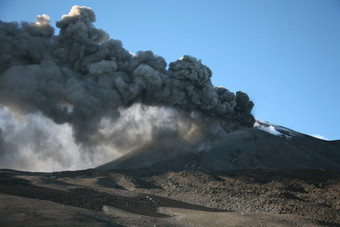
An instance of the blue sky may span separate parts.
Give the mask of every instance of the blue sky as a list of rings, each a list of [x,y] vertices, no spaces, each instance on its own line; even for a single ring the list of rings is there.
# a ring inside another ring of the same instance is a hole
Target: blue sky
[[[169,64],[187,54],[197,57],[213,71],[212,83],[217,86],[223,86],[234,92],[241,90],[247,93],[255,104],[253,113],[256,118],[279,124],[309,135],[319,134],[329,139],[340,139],[340,1],[336,0],[206,0],[169,1],[153,0],[119,0],[83,1],[61,0],[56,1],[30,0],[25,1],[11,0],[0,0],[0,21],[35,21],[36,15],[46,14],[50,16],[52,24],[61,19],[62,14],[67,14],[73,5],[83,5],[93,8],[97,16],[96,27],[104,29],[114,39],[122,40],[124,47],[131,52],[142,50],[151,50],[157,55],[163,56]]]

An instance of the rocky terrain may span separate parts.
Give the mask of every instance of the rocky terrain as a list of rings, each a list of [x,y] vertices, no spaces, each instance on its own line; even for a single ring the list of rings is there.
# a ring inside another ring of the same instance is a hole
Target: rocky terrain
[[[195,171],[161,171],[140,169],[136,170],[113,170],[105,171],[90,169],[91,170],[47,173],[36,173],[5,170],[0,170],[0,226],[158,226],[298,226],[340,226],[340,170],[273,170],[269,169],[263,170]]]
[[[94,169],[46,173],[24,172],[4,169],[0,171],[0,226],[180,226],[340,226],[340,141],[325,141],[279,126],[258,121],[254,128],[235,130],[199,149],[177,150],[169,143],[164,143],[163,149],[159,150],[159,144],[147,144],[112,161]]]

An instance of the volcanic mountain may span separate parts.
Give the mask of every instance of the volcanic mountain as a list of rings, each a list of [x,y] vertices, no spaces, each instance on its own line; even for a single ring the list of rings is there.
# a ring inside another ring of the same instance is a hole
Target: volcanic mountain
[[[323,169],[340,169],[340,140],[331,141],[327,141],[306,135],[284,127],[258,120],[253,128],[244,128],[227,133],[223,138],[209,144],[205,144],[199,149],[190,149],[182,151],[174,151],[176,145],[164,143],[162,150],[158,144],[150,143],[106,164],[96,167],[100,170],[119,169],[134,169],[143,168],[161,170],[170,170],[174,171],[185,170],[223,170],[246,169],[272,168],[275,169],[296,169],[300,168]]]
[[[96,16],[91,8],[80,6],[73,6],[69,13],[56,23],[60,34],[54,34],[54,28],[50,22],[50,17],[44,14],[36,17],[36,23],[22,22],[0,22],[0,135],[0,168],[13,168],[29,170],[76,169],[97,166],[108,158],[120,157],[98,169],[137,168],[146,168],[166,170],[216,170],[266,168],[291,169],[298,168],[340,168],[340,141],[330,142],[319,140],[283,127],[255,120],[252,111],[254,104],[250,97],[242,91],[233,92],[224,87],[212,85],[212,70],[199,59],[185,54],[177,60],[169,63],[162,57],[155,54],[151,51],[139,51],[133,54],[124,48],[121,41],[113,39],[103,30],[95,27]]]

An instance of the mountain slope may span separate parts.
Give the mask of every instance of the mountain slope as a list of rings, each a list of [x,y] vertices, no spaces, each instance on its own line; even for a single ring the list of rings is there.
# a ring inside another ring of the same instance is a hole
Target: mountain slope
[[[254,128],[241,129],[229,133],[218,142],[207,144],[210,148],[203,151],[175,151],[175,146],[168,144],[161,150],[159,150],[159,145],[148,144],[111,162],[96,168],[103,170],[112,169],[129,169],[146,168],[162,170],[195,170],[199,169],[206,170],[220,170],[243,169],[267,168],[284,169],[310,168],[317,169],[340,169],[340,141],[328,141],[322,140],[296,132],[290,129],[265,122],[257,121]]]

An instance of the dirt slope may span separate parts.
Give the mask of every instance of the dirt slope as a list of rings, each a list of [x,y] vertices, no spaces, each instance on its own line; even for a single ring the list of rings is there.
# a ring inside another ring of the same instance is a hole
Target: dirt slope
[[[210,147],[203,151],[192,151],[188,152],[171,149],[171,143],[162,149],[157,145],[149,144],[122,157],[97,168],[101,170],[118,169],[130,169],[147,168],[161,170],[170,170],[174,171],[185,170],[223,170],[264,168],[287,169],[309,168],[312,169],[340,169],[340,145],[339,141],[325,141],[312,137],[278,126],[277,131],[281,135],[274,135],[256,128],[244,129],[232,132],[228,134],[220,140],[206,145]],[[168,150],[173,151],[169,154]]]
[[[145,170],[132,170],[101,171],[95,170],[75,171],[52,173],[34,173],[0,170],[0,226],[137,226],[205,226],[209,224],[216,226],[298,226],[340,225],[340,171],[304,170],[285,171],[271,170],[235,171],[183,171],[177,172]]]

